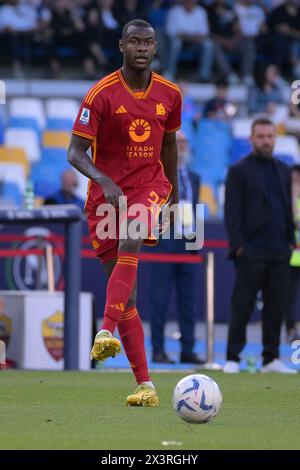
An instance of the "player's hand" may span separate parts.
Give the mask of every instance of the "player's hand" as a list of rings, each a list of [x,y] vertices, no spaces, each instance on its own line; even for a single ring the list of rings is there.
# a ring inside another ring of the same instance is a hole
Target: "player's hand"
[[[170,224],[170,216],[169,207],[168,203],[161,207],[161,209],[160,220],[157,227],[158,231],[158,235],[160,236],[169,228]]]
[[[119,197],[124,197],[124,195],[120,187],[113,182],[109,177],[106,177],[101,179],[99,183],[103,190],[105,198],[107,202],[107,203],[111,204],[116,208],[120,207],[119,206]]]
[[[175,207],[174,206],[172,210],[170,210],[171,208],[169,203],[166,203],[161,209],[161,214],[160,221],[158,225],[158,231],[159,235],[163,234],[169,227],[173,227],[175,222],[176,216],[176,210],[174,211]]]

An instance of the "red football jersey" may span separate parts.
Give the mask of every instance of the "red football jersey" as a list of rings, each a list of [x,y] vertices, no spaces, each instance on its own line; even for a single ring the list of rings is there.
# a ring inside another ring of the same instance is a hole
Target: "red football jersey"
[[[165,132],[173,132],[179,129],[181,124],[181,95],[178,87],[158,74],[151,72],[151,82],[145,92],[135,92],[130,89],[124,80],[121,71],[120,69],[97,82],[88,92],[83,101],[72,131],[75,134],[92,140],[93,158],[96,167],[112,179],[122,190],[125,195],[143,185],[161,182],[163,187],[171,186],[164,173],[160,158],[163,137]],[[88,194],[88,201],[92,203],[101,201],[103,194],[101,187],[96,182],[91,182]]]

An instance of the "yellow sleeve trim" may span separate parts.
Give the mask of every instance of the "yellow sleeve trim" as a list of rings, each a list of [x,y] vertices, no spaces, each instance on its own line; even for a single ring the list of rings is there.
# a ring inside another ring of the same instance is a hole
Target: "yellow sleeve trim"
[[[89,105],[91,105],[95,97],[104,89],[111,86],[116,83],[119,82],[119,79],[117,78],[110,81],[106,82],[103,84],[96,87],[94,91],[89,96],[87,100],[86,98],[86,103]]]
[[[90,140],[95,140],[95,136],[92,136],[75,130],[72,130],[72,133],[79,136],[86,138]]]
[[[103,85],[107,83],[117,77],[117,73],[116,71],[104,77],[100,80],[94,85],[91,88],[87,94],[85,100],[88,103],[91,96],[95,91],[97,89]]]
[[[176,128],[171,130],[165,130],[165,133],[171,133],[175,132],[179,130],[181,126],[180,126]]]

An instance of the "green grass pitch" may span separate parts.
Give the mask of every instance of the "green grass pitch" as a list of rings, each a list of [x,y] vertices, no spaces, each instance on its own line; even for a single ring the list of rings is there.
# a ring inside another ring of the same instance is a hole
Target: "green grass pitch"
[[[95,449],[99,450],[130,449],[156,450],[165,449],[300,449],[300,416],[299,377],[279,375],[253,375],[245,373],[234,376],[230,376],[215,372],[205,372],[217,381],[223,393],[223,405],[219,415],[208,424],[188,424],[181,420],[172,409],[171,397],[174,386],[186,374],[171,373],[151,374],[158,389],[160,401],[160,406],[156,408],[125,408],[124,403],[126,396],[136,388],[131,374],[123,373],[93,372],[89,373],[73,372],[37,372],[5,371],[1,370],[0,375],[0,449]],[[172,442],[176,444],[166,446],[162,443]]]

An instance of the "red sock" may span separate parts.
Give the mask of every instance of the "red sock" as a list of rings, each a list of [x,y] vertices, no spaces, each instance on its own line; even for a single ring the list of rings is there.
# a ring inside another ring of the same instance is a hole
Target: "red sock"
[[[118,324],[118,330],[128,359],[138,384],[142,382],[146,382],[151,380],[149,376],[144,341],[144,333],[142,323],[136,307],[131,307],[123,313]]]
[[[124,311],[131,293],[135,284],[137,272],[138,258],[136,255],[119,255],[117,263],[112,273],[108,282],[107,288],[106,301],[104,313],[104,320],[102,328],[108,330],[113,334],[119,320]]]

